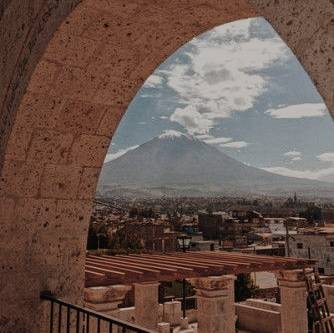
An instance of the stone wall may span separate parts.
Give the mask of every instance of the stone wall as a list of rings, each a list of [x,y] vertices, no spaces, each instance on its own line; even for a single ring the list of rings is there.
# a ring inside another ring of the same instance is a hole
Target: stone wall
[[[56,0],[32,1],[12,0],[2,7],[0,26],[1,61],[0,132],[0,249],[1,257],[0,292],[0,330],[7,332],[23,331],[37,333],[41,322],[39,294],[43,289],[76,303],[82,303],[84,280],[84,261],[88,224],[98,176],[112,136],[129,103],[145,80],[163,60],[179,47],[196,35],[223,23],[255,15],[244,0],[238,0],[227,3],[218,1],[164,1],[160,2],[127,0],[104,1],[84,0],[72,11],[78,1]]]
[[[334,313],[334,285],[329,285],[323,284],[323,288],[325,295],[325,296],[327,300],[327,304],[330,312],[333,313]]]
[[[262,333],[281,333],[281,319],[280,312],[249,305],[246,303],[236,303],[237,325],[239,329],[251,332]]]
[[[281,313],[280,312],[281,310],[281,305],[277,303],[265,301],[258,299],[247,299],[246,301],[241,304],[243,304],[261,309],[268,310]]]
[[[43,332],[39,295],[42,290],[48,290],[73,302],[82,303],[84,280],[84,262],[87,230],[97,179],[112,136],[129,103],[142,84],[158,65],[174,51],[193,37],[220,24],[261,14],[269,20],[296,54],[313,79],[330,109],[333,110],[334,67],[332,63],[334,50],[334,6],[330,0],[225,0],[172,0],[168,1],[136,0],[82,0],[78,6],[79,0],[5,0],[0,3],[0,141],[0,244],[1,261],[0,282],[0,330],[6,332]]]

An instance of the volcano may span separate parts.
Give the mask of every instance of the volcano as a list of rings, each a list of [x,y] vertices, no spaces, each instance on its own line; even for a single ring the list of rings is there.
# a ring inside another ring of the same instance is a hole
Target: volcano
[[[101,194],[107,191],[136,191],[138,195],[145,192],[166,195],[204,196],[209,195],[239,195],[252,194],[277,195],[290,194],[294,192],[310,196],[334,197],[334,184],[314,180],[295,178],[278,175],[267,171],[243,164],[214,147],[190,135],[174,131],[169,131],[129,151],[118,158],[104,164],[99,181],[98,190]]]

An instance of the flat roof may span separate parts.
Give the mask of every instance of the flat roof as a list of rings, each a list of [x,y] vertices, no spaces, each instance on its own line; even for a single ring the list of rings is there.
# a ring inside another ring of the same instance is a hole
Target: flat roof
[[[180,252],[176,252],[165,254],[151,254],[107,255],[87,255],[85,267],[86,287],[102,285],[123,284],[132,284],[138,282],[163,281],[172,281],[187,278],[225,275],[266,271],[273,271],[311,267],[315,264],[315,260],[296,258],[261,255],[222,251],[191,251],[186,253]]]
[[[298,234],[303,235],[321,235],[330,234],[334,234],[334,228],[332,227],[312,227],[308,228],[302,228],[298,229]]]

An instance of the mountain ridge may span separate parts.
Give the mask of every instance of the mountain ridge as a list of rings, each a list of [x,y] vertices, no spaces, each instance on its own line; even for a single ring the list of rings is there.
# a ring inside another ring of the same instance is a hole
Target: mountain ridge
[[[174,131],[169,131],[158,136],[117,158],[104,164],[99,181],[98,189],[103,192],[103,188],[112,186],[145,190],[162,187],[167,188],[178,188],[181,192],[185,190],[198,190],[202,193],[225,193],[234,194],[246,193],[269,194],[276,191],[283,192],[287,191],[310,192],[321,192],[327,196],[334,196],[334,184],[313,180],[289,177],[279,175],[247,165],[229,156],[215,147],[187,134]]]

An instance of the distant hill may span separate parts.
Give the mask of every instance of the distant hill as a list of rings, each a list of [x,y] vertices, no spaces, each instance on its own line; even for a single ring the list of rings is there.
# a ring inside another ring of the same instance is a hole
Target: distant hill
[[[260,194],[277,195],[290,194],[295,191],[306,196],[334,197],[334,184],[312,180],[288,177],[275,174],[246,165],[230,157],[216,148],[199,140],[195,137],[177,132],[163,134],[145,143],[116,159],[104,164],[99,181],[98,190],[102,194],[108,191],[112,194],[132,193],[139,196],[164,195],[183,195],[187,196]]]

